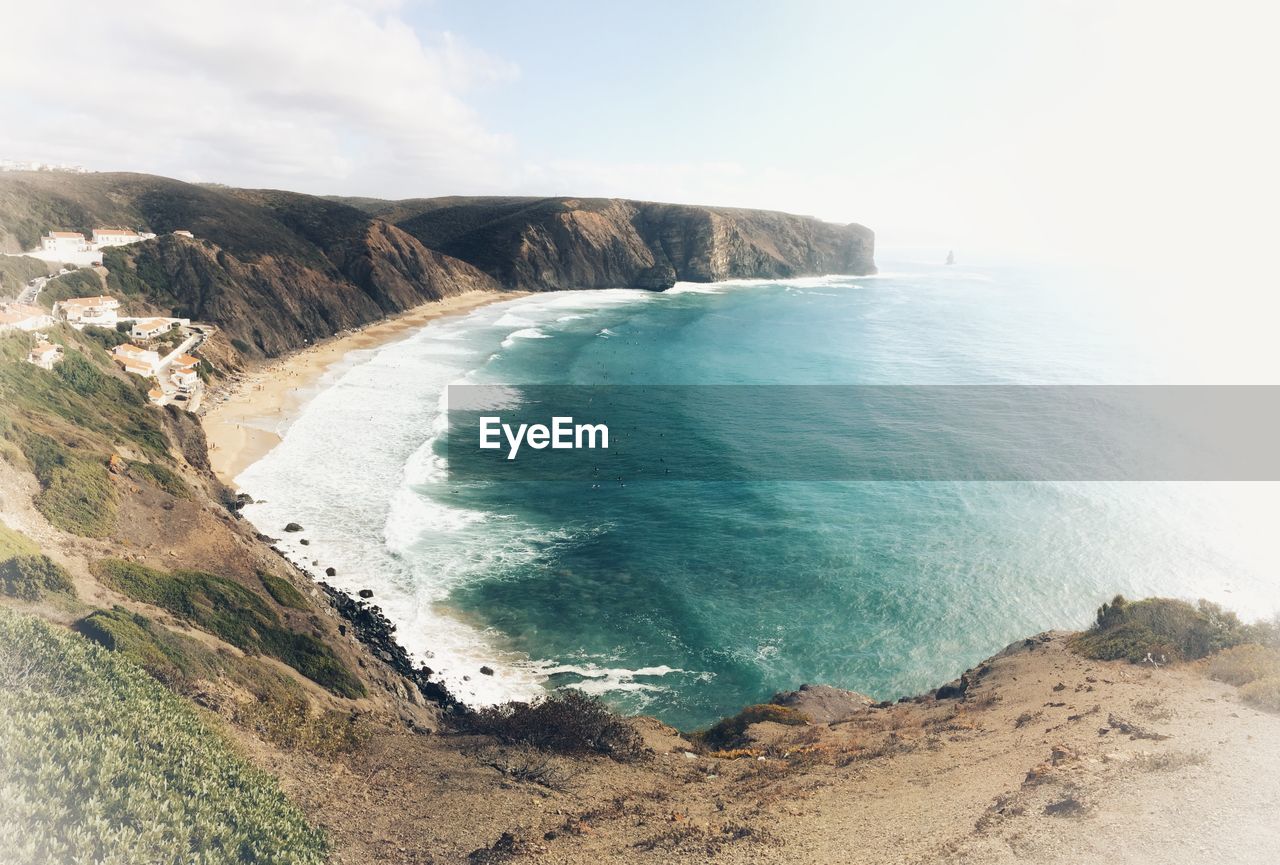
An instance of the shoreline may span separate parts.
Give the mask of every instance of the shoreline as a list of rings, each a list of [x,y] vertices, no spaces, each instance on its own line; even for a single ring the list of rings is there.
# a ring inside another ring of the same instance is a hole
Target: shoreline
[[[276,426],[295,417],[315,393],[317,384],[352,352],[379,348],[407,335],[436,319],[465,313],[496,302],[523,297],[529,292],[485,292],[475,291],[425,303],[398,314],[328,338],[288,354],[253,365],[236,380],[208,395],[213,397],[198,416],[208,444],[209,463],[216,477],[229,488],[237,489],[235,479],[251,465],[266,456],[282,439],[281,435],[261,423],[268,418]]]

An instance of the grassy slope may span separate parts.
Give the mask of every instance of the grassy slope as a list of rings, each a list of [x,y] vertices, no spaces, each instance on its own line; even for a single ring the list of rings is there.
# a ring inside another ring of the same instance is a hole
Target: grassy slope
[[[184,701],[170,693],[130,661],[32,617],[0,609],[0,711],[5,718],[0,737],[0,845],[7,863],[90,862],[184,863],[196,849],[207,863],[319,863],[325,859],[326,841],[281,794],[273,778],[248,766]]]

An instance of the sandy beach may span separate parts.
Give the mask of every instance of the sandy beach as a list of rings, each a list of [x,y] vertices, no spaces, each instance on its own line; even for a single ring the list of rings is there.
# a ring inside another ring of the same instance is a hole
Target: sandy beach
[[[375,348],[405,336],[432,320],[469,311],[491,303],[523,296],[524,292],[469,292],[421,305],[398,316],[377,322],[355,331],[343,333],[283,357],[268,361],[252,368],[235,382],[210,394],[200,418],[208,440],[210,464],[218,478],[234,489],[234,479],[250,465],[267,454],[280,440],[280,435],[261,427],[263,419],[287,420],[303,407],[320,378],[351,351]]]

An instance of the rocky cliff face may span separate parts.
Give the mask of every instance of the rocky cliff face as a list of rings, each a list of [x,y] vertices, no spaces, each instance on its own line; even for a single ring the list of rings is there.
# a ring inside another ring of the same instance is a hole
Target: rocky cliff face
[[[431,251],[395,227],[374,221],[362,236],[352,238],[327,250],[323,261],[309,261],[282,254],[245,261],[209,241],[168,236],[111,251],[105,255],[109,288],[128,300],[216,324],[238,352],[246,356],[275,356],[350,327],[355,327],[432,300],[472,290],[498,290],[497,282],[473,267]]]
[[[331,199],[286,192],[200,185],[140,174],[8,173],[0,176],[0,252],[32,248],[47,229],[90,231],[97,226],[122,225],[161,235],[154,240],[104,252],[110,290],[128,298],[130,312],[171,312],[217,324],[241,356],[273,356],[428,301],[471,290],[551,290],[581,288],[636,287],[661,291],[679,280],[702,282],[734,278],[874,273],[873,232],[859,225],[840,226],[779,212],[664,204],[615,199],[448,198],[395,201]],[[194,241],[171,235],[178,228],[194,232]]]
[[[620,287],[664,289],[678,280],[702,282],[734,278],[780,278],[831,273],[874,273],[874,233],[861,225],[835,225],[811,218],[769,211],[664,204],[613,199],[547,199],[457,198],[388,203],[361,201],[360,206],[389,218],[428,246],[471,263],[509,287],[527,290]]]

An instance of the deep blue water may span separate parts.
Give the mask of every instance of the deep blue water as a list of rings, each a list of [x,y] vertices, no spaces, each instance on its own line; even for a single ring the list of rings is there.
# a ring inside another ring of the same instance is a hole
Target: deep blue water
[[[311,546],[294,550],[301,561],[338,565],[339,581],[352,589],[368,586],[401,627],[401,636],[466,697],[485,701],[570,684],[684,727],[697,726],[802,682],[825,682],[888,698],[937,685],[1019,637],[1050,627],[1081,626],[1098,604],[1116,592],[1210,597],[1256,615],[1280,608],[1257,502],[1275,503],[1270,486],[1107,483],[744,482],[475,484],[450,481],[441,456],[441,397],[445,384],[937,384],[1140,383],[1159,380],[1158,358],[1094,325],[1107,317],[1104,294],[1087,301],[1078,276],[1014,267],[958,268],[890,263],[883,275],[682,287],[673,293],[579,292],[521,299],[434,324],[408,339],[357,359],[333,378],[289,429],[283,444],[239,479],[248,491],[267,500],[250,514],[267,532],[294,518],[306,524]],[[723,441],[723,458],[749,462],[754,453],[739,440]],[[654,405],[653,412],[682,412],[685,426],[697,419],[688,406]],[[486,661],[498,668],[494,678],[477,674]]]

